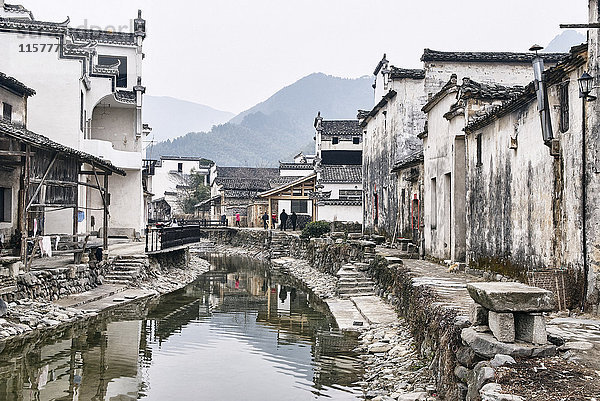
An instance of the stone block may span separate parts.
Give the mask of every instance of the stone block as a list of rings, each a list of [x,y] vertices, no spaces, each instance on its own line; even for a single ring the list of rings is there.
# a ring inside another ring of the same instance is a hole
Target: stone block
[[[490,365],[494,368],[500,367],[509,364],[514,364],[516,363],[515,359],[508,355],[497,354],[494,357],[490,362]]]
[[[459,363],[467,368],[472,369],[477,363],[481,361],[481,357],[480,359],[472,348],[465,346],[461,346],[456,353],[456,358]]]
[[[467,288],[468,292],[475,302],[490,310],[497,312],[541,312],[554,310],[555,306],[555,301],[554,294],[550,291],[516,282],[483,282],[479,283],[468,283]]]
[[[496,339],[500,341],[505,342],[511,343],[515,341],[515,319],[513,313],[498,313],[490,310],[488,316],[489,327],[493,334]]]
[[[472,348],[476,354],[484,358],[491,359],[497,354],[503,354],[512,356],[513,358],[520,357],[524,357],[528,358],[534,356],[552,356],[556,354],[556,346],[552,345],[535,345],[521,342],[517,343],[507,343],[498,341],[491,333],[480,333],[472,328],[466,328],[461,331],[461,338],[464,344]]]
[[[474,302],[470,307],[469,312],[469,318],[472,324],[478,326],[484,326],[488,325],[488,310],[482,306]]]
[[[525,401],[522,397],[514,395],[506,394],[501,393],[501,386],[496,383],[488,383],[482,387],[479,394],[481,398],[481,401]]]
[[[24,268],[24,264],[20,261],[13,263],[8,266],[9,271],[9,275],[14,278],[16,278]]]
[[[543,315],[539,314],[517,313],[515,315],[515,330],[517,339],[523,341],[536,344],[546,344],[548,341],[547,337],[545,320]]]

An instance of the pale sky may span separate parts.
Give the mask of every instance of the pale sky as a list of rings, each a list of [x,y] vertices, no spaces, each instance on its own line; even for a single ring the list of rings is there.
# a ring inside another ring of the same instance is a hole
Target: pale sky
[[[420,67],[419,59],[424,48],[447,51],[526,51],[534,43],[545,45],[561,32],[560,23],[587,23],[587,0],[299,0],[106,0],[102,1],[74,0],[7,0],[8,3],[21,3],[33,12],[37,20],[62,21],[69,15],[72,26],[93,25],[107,28],[130,24],[140,8],[147,23],[148,36],[144,43],[145,60],[143,78],[149,94],[170,96],[192,101],[235,113],[242,111],[266,99],[278,90],[313,72],[319,72],[342,77],[354,78],[371,74],[385,51],[391,63],[399,67]]]

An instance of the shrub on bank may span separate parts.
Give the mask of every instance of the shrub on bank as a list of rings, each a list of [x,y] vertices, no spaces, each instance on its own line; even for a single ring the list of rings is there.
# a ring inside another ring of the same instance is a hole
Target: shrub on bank
[[[331,231],[330,224],[325,221],[318,221],[312,222],[307,224],[302,231],[301,237],[307,239],[312,238],[319,237]]]

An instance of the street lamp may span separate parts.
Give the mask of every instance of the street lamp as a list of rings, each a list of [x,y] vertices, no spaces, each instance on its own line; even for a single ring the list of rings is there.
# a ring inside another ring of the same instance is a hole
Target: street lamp
[[[585,100],[592,101],[597,97],[589,95],[589,94],[593,88],[593,77],[586,72],[585,71],[578,80],[580,98],[584,98]]]

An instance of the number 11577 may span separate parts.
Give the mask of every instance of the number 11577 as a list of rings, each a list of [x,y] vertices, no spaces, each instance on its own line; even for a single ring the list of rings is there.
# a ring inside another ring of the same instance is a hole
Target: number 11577
[[[59,44],[55,44],[49,43],[51,44],[19,44],[19,52],[24,53],[50,52],[54,51],[58,53],[60,45]]]

